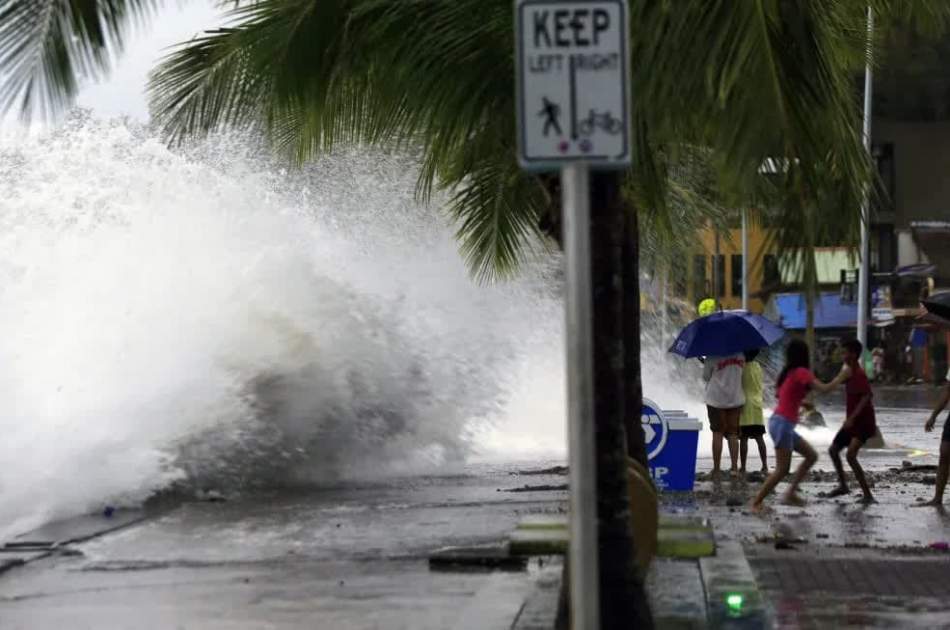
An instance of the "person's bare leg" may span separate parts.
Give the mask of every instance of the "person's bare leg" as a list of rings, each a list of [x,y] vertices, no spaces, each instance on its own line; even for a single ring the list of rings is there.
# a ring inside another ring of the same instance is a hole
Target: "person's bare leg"
[[[817,454],[809,443],[804,438],[799,438],[795,445],[795,451],[802,455],[803,459],[794,473],[792,481],[783,496],[782,502],[794,505],[799,505],[803,503],[802,499],[798,495],[798,489],[805,476],[817,460]]]
[[[720,469],[721,462],[722,450],[723,432],[713,432],[712,437],[713,470],[712,475],[714,479],[718,478],[721,468]]]
[[[738,459],[739,451],[738,438],[734,433],[727,436],[728,447],[731,463],[731,472],[733,476],[738,476]]]
[[[863,443],[857,438],[853,437],[848,447],[846,456],[848,463],[854,474],[857,481],[863,492],[862,502],[866,504],[874,503],[875,501],[863,470],[858,460],[858,453]]]
[[[915,504],[914,507],[922,507],[929,506],[940,507],[943,503],[943,497],[950,473],[950,442],[941,441],[940,450],[940,455],[936,480],[935,497],[931,500],[926,502]]]
[[[842,447],[833,442],[828,451],[838,477],[839,483],[837,487],[831,491],[822,495],[827,498],[832,498],[849,494],[850,490],[847,484],[840,453]]]
[[[766,479],[750,506],[753,511],[758,512],[762,510],[762,503],[766,497],[770,494],[781,480],[788,474],[790,467],[792,452],[786,449],[775,448],[775,466],[772,472]]]
[[[762,464],[761,472],[768,473],[767,456],[767,451],[765,442],[763,436],[760,435],[755,437],[756,442],[758,447],[759,454]]]
[[[733,409],[723,413],[726,424],[725,429],[731,463],[731,473],[734,477],[738,476],[738,465],[739,447],[738,443],[739,421],[739,409]]]
[[[744,474],[746,472],[746,468],[748,451],[748,438],[744,437],[740,437],[740,472]]]

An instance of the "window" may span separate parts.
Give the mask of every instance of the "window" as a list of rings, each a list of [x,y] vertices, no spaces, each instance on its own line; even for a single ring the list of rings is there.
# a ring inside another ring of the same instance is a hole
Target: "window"
[[[670,273],[672,284],[672,289],[675,295],[679,296],[683,296],[687,295],[688,270],[687,257],[677,256],[672,259],[670,266]]]
[[[872,152],[879,177],[880,194],[874,197],[878,205],[877,211],[893,212],[893,202],[896,193],[895,160],[893,143],[886,143],[873,145]]]
[[[732,291],[731,295],[734,297],[741,297],[743,290],[743,275],[742,277],[743,255],[731,255],[731,285]]]
[[[724,297],[726,292],[725,279],[726,279],[725,268],[725,255],[712,256],[714,266],[715,290],[718,298]]]
[[[693,298],[697,301],[708,297],[706,266],[706,255],[695,255],[693,261]]]
[[[774,289],[781,285],[781,275],[779,269],[778,260],[776,256],[771,254],[766,254],[763,258],[763,287],[770,289]]]

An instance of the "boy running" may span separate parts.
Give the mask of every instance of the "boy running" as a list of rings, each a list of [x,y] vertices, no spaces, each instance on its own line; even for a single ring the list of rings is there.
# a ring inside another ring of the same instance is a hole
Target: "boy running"
[[[872,391],[867,376],[860,363],[863,347],[859,340],[848,340],[843,344],[844,360],[840,373],[828,385],[833,388],[845,382],[846,406],[846,419],[834,439],[829,452],[839,479],[839,486],[823,496],[831,498],[849,494],[850,490],[847,484],[840,455],[841,450],[847,449],[846,458],[863,493],[860,503],[870,504],[875,502],[863,470],[858,460],[858,452],[867,441],[875,435],[877,430]]]
[[[761,472],[767,474],[768,472],[766,447],[764,439],[765,429],[763,411],[763,371],[761,365],[755,360],[759,353],[758,349],[745,352],[746,361],[742,376],[742,382],[745,401],[740,417],[740,473],[744,476],[746,472],[746,466],[748,451],[748,442],[751,437],[757,443],[759,455],[762,463]]]
[[[943,503],[943,497],[950,473],[950,415],[948,415],[943,428],[940,445],[938,469],[936,480],[935,497],[930,501],[916,504],[912,507],[923,507],[928,506],[941,507]],[[948,371],[945,384],[938,402],[925,426],[925,431],[929,432],[934,429],[938,416],[947,406],[950,401],[950,371]]]

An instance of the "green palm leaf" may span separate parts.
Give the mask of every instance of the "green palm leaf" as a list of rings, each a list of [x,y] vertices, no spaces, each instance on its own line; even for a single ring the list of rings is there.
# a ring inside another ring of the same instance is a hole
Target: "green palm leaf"
[[[82,80],[101,78],[110,67],[113,55],[122,50],[129,27],[150,15],[159,4],[160,0],[0,0],[0,112],[17,108],[25,115],[36,113],[44,117],[56,114],[71,103]]]
[[[343,141],[418,147],[423,158],[418,192],[425,201],[435,189],[448,189],[452,213],[460,220],[463,250],[478,276],[487,277],[489,266],[508,273],[519,259],[514,249],[532,244],[535,219],[557,205],[537,179],[514,170],[513,33],[510,0],[260,0],[235,9],[233,28],[210,32],[176,50],[153,75],[151,88],[153,111],[173,138],[229,127],[264,129],[276,147],[300,162]],[[871,170],[859,139],[859,113],[853,78],[865,52],[864,3],[850,1],[698,0],[673,3],[633,0],[631,6],[636,167],[630,172],[636,199],[656,237],[669,237],[687,212],[700,217],[720,213],[722,203],[699,197],[672,176],[667,162],[683,147],[705,147],[716,181],[716,195],[733,200],[768,198],[781,215],[775,239],[782,248],[802,245],[804,232],[794,227],[802,207],[813,213],[833,197],[841,206],[813,225],[818,232],[808,242],[856,232],[861,195]],[[896,20],[921,19],[940,8],[923,0],[912,5],[876,0],[875,9]],[[795,165],[764,186],[758,168],[769,157]],[[511,220],[501,221],[501,212],[515,213]]]

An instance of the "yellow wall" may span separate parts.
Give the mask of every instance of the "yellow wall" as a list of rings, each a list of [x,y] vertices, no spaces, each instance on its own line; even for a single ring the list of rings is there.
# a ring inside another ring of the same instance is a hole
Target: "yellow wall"
[[[710,228],[699,231],[697,248],[691,253],[687,266],[687,297],[691,303],[696,304],[705,297],[712,297],[713,287],[713,256],[715,252],[715,231]],[[749,256],[748,266],[749,298],[749,310],[762,313],[765,303],[756,295],[762,290],[763,278],[763,258],[765,254],[772,254],[765,247],[767,238],[764,230],[758,226],[750,225],[748,230]],[[724,294],[719,301],[724,309],[742,308],[741,291],[732,286],[732,256],[742,254],[741,228],[720,231],[719,253],[725,256],[724,264],[725,274]],[[695,295],[694,286],[694,255],[701,255],[705,257],[706,276],[708,288],[705,295]]]
[[[769,255],[775,256],[777,278],[773,279],[773,286],[766,288],[772,290],[780,288],[774,284],[781,284],[783,288],[799,285],[798,273],[785,259],[791,256],[775,255],[774,248],[766,248],[768,234],[762,227],[750,225],[748,234],[750,258],[748,262],[749,286],[749,310],[760,313],[764,310],[763,295],[765,257]],[[715,242],[716,234],[712,228],[706,228],[697,234],[697,247],[690,254],[687,277],[687,300],[695,306],[704,298],[713,297],[713,256],[716,250]],[[725,257],[724,264],[725,277],[724,294],[718,299],[723,309],[741,308],[741,289],[733,286],[733,263],[732,256],[741,254],[741,229],[720,231],[719,253]],[[853,252],[844,247],[815,247],[815,255],[819,283],[825,285],[839,285],[842,270],[854,270],[857,266]],[[697,254],[705,257],[707,288],[702,295],[697,295],[694,289],[694,258]],[[742,273],[737,269],[736,274]]]

